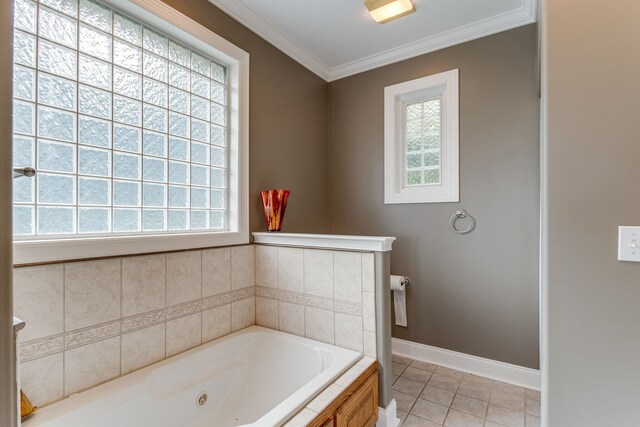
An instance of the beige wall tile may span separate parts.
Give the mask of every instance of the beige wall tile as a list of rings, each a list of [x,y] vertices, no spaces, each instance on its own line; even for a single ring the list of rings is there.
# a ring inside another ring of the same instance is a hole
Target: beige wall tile
[[[363,292],[363,299],[362,303],[363,315],[363,328],[365,331],[374,332],[376,331],[376,323],[375,300],[375,294],[367,292]]]
[[[255,258],[254,245],[249,245],[245,246],[231,247],[231,285],[232,289],[239,289],[254,286],[255,284]]]
[[[121,315],[121,263],[120,259],[72,263],[65,264],[65,330],[68,331],[118,319]]]
[[[251,297],[235,302],[231,303],[231,328],[232,332],[254,325],[256,316],[255,309],[255,298]]]
[[[63,353],[51,355],[21,364],[20,370],[21,380],[21,387],[35,406],[41,406],[59,400],[63,398]]]
[[[202,251],[202,296],[206,297],[223,293],[231,290],[231,248],[219,248],[217,249],[211,249]]]
[[[167,305],[169,306],[201,298],[202,293],[201,270],[201,263],[202,257],[200,251],[190,251],[167,254]]]
[[[362,253],[362,284],[364,292],[375,292],[375,270],[374,253]]]
[[[374,332],[363,331],[363,345],[364,355],[369,357],[376,358],[377,356],[376,340],[376,336]]]
[[[278,247],[278,273],[279,289],[294,292],[304,292],[303,275],[303,249],[290,248]]]
[[[28,341],[64,332],[63,269],[62,264],[53,266],[22,268],[14,269],[14,314],[26,322],[26,326],[20,333],[21,341]]]
[[[285,332],[294,334],[300,336],[305,336],[305,317],[304,306],[297,304],[287,303],[279,300],[279,330]]]
[[[206,342],[214,340],[230,333],[231,331],[231,304],[227,304],[222,306],[216,307],[202,312],[202,341]]]
[[[162,255],[155,255],[125,258],[122,259],[122,316],[126,317],[147,312],[165,307],[166,283],[165,278],[166,258],[163,253]]]
[[[312,295],[333,298],[333,252],[326,250],[316,250],[304,249],[304,293]]]
[[[323,310],[311,307],[305,307],[305,319],[306,337],[315,340],[334,345],[335,340],[334,335],[334,313],[331,311]]]
[[[201,313],[198,313],[173,320],[166,323],[166,356],[169,357],[197,346],[201,344],[202,333],[201,332],[202,328]]]
[[[256,324],[258,325],[277,330],[278,328],[278,301],[276,300],[258,297],[256,297]]]
[[[362,303],[362,277],[361,254],[352,252],[342,252],[336,251],[334,254],[334,296],[336,299],[357,303]]]
[[[256,285],[274,288],[278,288],[278,247],[255,245],[255,279]]]
[[[122,335],[121,348],[121,369],[123,375],[161,360],[165,358],[165,324],[162,323],[157,325],[142,329]]]
[[[64,369],[64,393],[67,397],[72,394],[110,380],[120,375],[120,337],[115,337],[73,349],[65,352]]]
[[[351,349],[363,353],[363,339],[362,318],[360,317],[348,315],[340,313],[335,313],[335,345]]]

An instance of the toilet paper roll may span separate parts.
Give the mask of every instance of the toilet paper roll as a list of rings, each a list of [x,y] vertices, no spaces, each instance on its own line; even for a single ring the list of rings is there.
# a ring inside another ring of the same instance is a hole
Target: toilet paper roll
[[[391,275],[390,280],[391,290],[393,290],[395,318],[395,324],[399,326],[407,327],[406,298],[406,292],[405,288],[409,281],[405,276]]]

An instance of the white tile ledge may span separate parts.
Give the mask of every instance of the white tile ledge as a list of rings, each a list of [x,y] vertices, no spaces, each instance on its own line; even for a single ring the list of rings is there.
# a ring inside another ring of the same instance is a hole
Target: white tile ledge
[[[259,244],[283,246],[292,246],[310,248],[335,249],[361,251],[388,252],[392,250],[393,243],[396,239],[395,237],[373,236],[337,235],[325,234],[311,234],[268,232],[253,232],[254,243]]]

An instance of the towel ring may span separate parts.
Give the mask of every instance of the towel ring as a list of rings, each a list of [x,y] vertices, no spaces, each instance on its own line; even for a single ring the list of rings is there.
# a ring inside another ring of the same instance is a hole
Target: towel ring
[[[466,210],[462,209],[458,209],[455,214],[452,215],[449,222],[450,227],[455,233],[462,234],[466,234],[472,231],[475,226],[475,221],[472,216],[469,215]],[[466,218],[469,222],[469,226],[465,229],[460,229],[456,228],[456,221],[459,219],[463,219]]]

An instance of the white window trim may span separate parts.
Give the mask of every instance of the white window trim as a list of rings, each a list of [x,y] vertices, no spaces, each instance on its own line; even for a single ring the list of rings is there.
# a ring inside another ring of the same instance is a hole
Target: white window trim
[[[384,196],[385,204],[459,202],[459,109],[458,68],[449,71],[390,86],[385,87],[384,124],[385,129],[384,140]],[[441,185],[404,186],[405,161],[404,132],[404,103],[441,96],[442,127],[441,132]]]
[[[196,232],[130,235],[124,236],[115,235],[43,239],[15,241],[13,253],[14,264],[25,264],[166,251],[190,249],[249,243],[249,164],[249,54],[196,22],[167,5],[160,0],[102,0],[163,31],[172,37],[207,54],[228,67],[229,109],[238,114],[230,114],[228,129],[229,134],[228,183],[228,231],[210,231]]]

